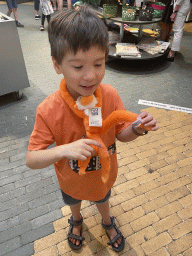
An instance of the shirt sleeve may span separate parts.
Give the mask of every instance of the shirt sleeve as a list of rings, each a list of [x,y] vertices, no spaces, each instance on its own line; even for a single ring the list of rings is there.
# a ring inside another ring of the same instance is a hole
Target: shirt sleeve
[[[29,141],[28,150],[33,151],[41,150],[45,149],[56,141],[44,118],[39,108],[37,108],[36,120],[35,122],[34,129],[32,133]]]
[[[181,6],[184,2],[184,0],[176,0],[175,3],[174,7],[177,5]]]

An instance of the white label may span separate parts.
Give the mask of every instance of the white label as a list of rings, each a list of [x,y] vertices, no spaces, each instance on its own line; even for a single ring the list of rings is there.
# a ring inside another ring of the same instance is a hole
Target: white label
[[[102,126],[102,120],[101,109],[100,107],[97,107],[89,109],[89,126],[100,127]]]

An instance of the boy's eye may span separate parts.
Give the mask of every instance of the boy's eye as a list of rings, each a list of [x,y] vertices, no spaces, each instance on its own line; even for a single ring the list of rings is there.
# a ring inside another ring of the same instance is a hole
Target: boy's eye
[[[79,70],[80,69],[84,66],[74,66],[74,68]]]
[[[97,64],[94,66],[98,67],[102,66],[102,64]]]

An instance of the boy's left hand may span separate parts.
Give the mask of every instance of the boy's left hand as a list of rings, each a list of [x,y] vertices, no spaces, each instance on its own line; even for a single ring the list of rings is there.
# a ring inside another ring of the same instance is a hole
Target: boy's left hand
[[[140,128],[140,127],[135,128],[138,133],[143,133],[149,130],[149,128],[147,130],[147,127],[152,127],[150,130],[152,131],[156,131],[159,127],[158,128],[157,122],[150,113],[143,111],[145,112],[141,112],[138,116],[138,118],[144,126],[144,128]]]

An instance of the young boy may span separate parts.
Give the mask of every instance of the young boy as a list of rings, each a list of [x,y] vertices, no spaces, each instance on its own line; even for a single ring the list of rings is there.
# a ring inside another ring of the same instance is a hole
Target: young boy
[[[108,149],[110,153],[111,167],[109,177],[106,183],[102,182],[99,161],[92,146],[103,147],[100,143],[91,139],[84,138],[85,133],[85,129],[80,110],[76,111],[73,107],[78,97],[81,96],[98,95],[98,104],[102,105],[101,109],[103,121],[111,113],[116,110],[125,110],[123,104],[116,90],[108,85],[100,84],[105,74],[105,63],[108,52],[108,32],[102,20],[84,6],[76,9],[60,12],[51,20],[48,31],[51,48],[51,54],[54,68],[57,74],[62,74],[65,79],[61,80],[60,89],[48,97],[38,106],[35,126],[29,142],[28,152],[26,162],[27,166],[33,169],[40,169],[48,166],[54,164],[60,186],[65,204],[69,205],[71,209],[72,215],[69,221],[70,225],[68,236],[68,242],[72,249],[80,249],[84,238],[81,236],[83,219],[80,213],[81,204],[81,200],[87,200],[94,201],[102,217],[102,225],[106,230],[107,234],[110,239],[110,244],[115,251],[123,250],[125,241],[123,236],[115,224],[114,218],[110,217],[108,200],[110,196],[111,190],[117,176],[117,160],[115,148],[115,142],[116,138],[124,143],[135,139],[140,135],[146,134],[147,128],[134,128],[128,123],[122,122],[118,123],[111,128],[101,138]],[[142,112],[139,116],[143,125],[147,126],[153,126],[152,130],[154,131],[158,129],[157,123],[150,114],[146,112]],[[79,160],[83,161],[92,156],[85,175],[78,175],[79,168],[78,164]],[[48,149],[46,148],[56,141],[56,147]]]

